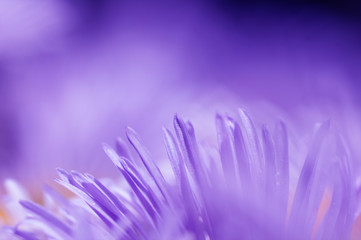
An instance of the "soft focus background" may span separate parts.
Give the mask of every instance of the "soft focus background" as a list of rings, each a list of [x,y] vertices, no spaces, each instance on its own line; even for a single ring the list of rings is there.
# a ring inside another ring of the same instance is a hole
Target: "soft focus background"
[[[118,135],[124,137],[125,126],[131,126],[138,131],[156,159],[163,159],[164,149],[162,144],[161,125],[171,127],[173,114],[177,113],[193,121],[202,140],[215,135],[214,118],[215,112],[235,114],[237,106],[245,108],[261,123],[271,121],[280,116],[290,121],[291,127],[299,137],[304,132],[312,132],[314,122],[331,119],[333,126],[343,132],[350,144],[356,164],[361,152],[358,145],[361,141],[360,113],[361,65],[361,5],[359,1],[346,0],[330,1],[293,0],[275,1],[169,1],[56,0],[0,0],[0,179],[13,178],[28,186],[40,186],[42,182],[50,182],[56,175],[55,167],[89,172],[99,177],[117,175],[116,171],[103,152],[101,142],[113,143]]]

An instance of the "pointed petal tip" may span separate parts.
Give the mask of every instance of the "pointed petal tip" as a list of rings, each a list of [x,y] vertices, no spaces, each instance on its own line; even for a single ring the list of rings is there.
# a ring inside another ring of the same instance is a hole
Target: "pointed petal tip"
[[[173,120],[176,124],[177,123],[180,121],[180,116],[179,118],[178,114],[175,114]]]
[[[143,145],[142,141],[139,135],[133,128],[129,127],[127,127],[126,131],[126,135],[130,143],[134,146],[135,143],[138,143]]]
[[[102,143],[101,143],[103,148],[108,147],[109,147],[109,144],[108,144],[104,142]]]
[[[107,156],[108,156],[115,166],[119,167],[121,166],[120,161],[120,156],[108,145],[104,145],[103,148]]]
[[[162,129],[164,135],[167,136],[171,135],[172,133],[171,132],[167,127],[163,126]]]
[[[61,176],[64,175],[68,175],[68,172],[64,169],[58,167],[57,169],[56,167],[56,170],[59,176],[60,174]]]
[[[216,112],[215,117],[217,119],[222,119],[222,114],[221,114],[218,112]]]
[[[104,152],[108,155],[108,154],[112,149],[112,148],[109,144],[105,143],[102,143],[102,147]]]
[[[277,128],[278,127],[286,128],[286,125],[284,119],[280,118],[278,118],[276,124]]]
[[[174,123],[178,125],[182,125],[180,124],[184,123],[184,121],[182,117],[177,114],[175,114],[174,119]]]
[[[137,135],[137,133],[132,127],[128,126],[126,128],[126,134],[128,137],[128,134],[133,134]]]
[[[25,200],[19,200],[18,202],[21,206],[25,208],[29,208],[29,205],[30,207],[33,203],[31,201]]]
[[[242,114],[247,114],[247,111],[243,108],[238,108],[238,112]]]
[[[240,117],[242,121],[253,122],[251,119],[251,118],[248,112],[245,110],[241,108],[238,108],[238,112],[239,116]]]

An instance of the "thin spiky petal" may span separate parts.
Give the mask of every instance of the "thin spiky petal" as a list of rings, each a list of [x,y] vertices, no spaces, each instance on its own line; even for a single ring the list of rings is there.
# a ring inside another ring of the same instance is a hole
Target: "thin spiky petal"
[[[237,162],[236,161],[236,153],[235,149],[234,144],[233,130],[231,126],[231,121],[225,119],[218,114],[216,117],[216,123],[218,139],[218,143],[220,147],[219,151],[220,153],[223,169],[224,174],[227,179],[227,181],[239,183],[239,175],[237,171],[238,169],[236,166]]]
[[[264,182],[264,173],[263,175],[264,166],[263,157],[261,153],[261,148],[255,126],[253,122],[246,111],[239,109],[240,125],[244,132],[247,139],[246,143],[247,147],[247,154],[249,158],[250,165],[252,178],[256,181],[259,187],[263,186]]]
[[[201,162],[199,157],[199,153],[198,146],[195,139],[193,128],[191,124],[187,124],[181,119],[177,116],[175,116],[174,121],[174,126],[183,156],[186,160],[185,162],[188,166],[188,168],[192,176],[199,182],[203,182],[205,178],[204,177],[204,170],[201,165]]]
[[[316,168],[318,161],[318,155],[320,151],[321,145],[328,131],[330,123],[331,122],[327,121],[320,126],[316,132],[308,154],[306,158],[298,181],[291,212],[289,222],[289,226],[288,232],[296,231],[297,227],[298,228],[306,229],[303,236],[307,238],[311,237],[312,227],[314,225],[315,217],[316,213],[312,213],[313,219],[302,218],[299,216],[304,216],[308,209],[309,209],[308,204],[319,206],[321,199],[319,197],[310,202],[310,198],[312,197],[311,191],[320,186],[315,185],[315,180]],[[323,192],[322,189],[316,189],[320,191],[315,192],[318,195]],[[310,209],[313,210],[313,207]]]
[[[139,155],[143,163],[151,177],[152,177],[160,192],[163,196],[166,201],[167,201],[168,197],[166,195],[165,184],[166,186],[165,180],[162,174],[159,169],[155,164],[151,157],[150,157],[149,153],[145,148],[137,133],[132,129],[128,127],[127,130],[127,136],[129,141],[133,146]]]
[[[65,233],[69,235],[72,235],[72,229],[62,221],[50,212],[46,211],[44,208],[37,204],[30,201],[20,201],[20,204],[25,208],[29,210],[33,213],[45,220],[47,223],[55,227],[55,229],[59,229],[63,231]]]

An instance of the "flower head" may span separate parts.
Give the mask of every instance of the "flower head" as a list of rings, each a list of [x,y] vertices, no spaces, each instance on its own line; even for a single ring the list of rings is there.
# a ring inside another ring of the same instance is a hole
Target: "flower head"
[[[176,116],[174,120],[175,135],[164,127],[164,138],[170,164],[173,170],[172,179],[166,178],[151,156],[135,131],[128,127],[127,136],[130,144],[138,154],[142,167],[137,165],[124,141],[118,140],[116,149],[104,144],[104,150],[123,176],[123,183],[103,182],[88,174],[58,170],[60,178],[58,182],[77,196],[68,200],[48,187],[44,191],[48,201],[42,206],[30,201],[20,201],[21,205],[32,214],[11,228],[7,227],[3,229],[3,234],[10,234],[22,239],[198,239],[348,239],[356,216],[356,191],[346,147],[340,135],[331,132],[329,120],[318,125],[301,169],[296,169],[297,174],[289,174],[293,164],[290,160],[293,153],[290,149],[286,125],[280,120],[272,131],[264,125],[260,133],[246,111],[239,110],[238,121],[226,116],[217,115],[216,120],[218,147],[217,152],[197,143],[193,125]]]

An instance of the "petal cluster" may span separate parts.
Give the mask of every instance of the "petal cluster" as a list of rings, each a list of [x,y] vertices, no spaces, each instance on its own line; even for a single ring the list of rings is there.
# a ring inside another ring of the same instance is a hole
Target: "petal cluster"
[[[114,149],[104,144],[105,152],[122,174],[122,183],[109,182],[105,183],[88,174],[59,169],[59,183],[77,196],[72,198],[65,198],[50,188],[45,189],[45,195],[50,199],[49,204],[42,206],[30,201],[20,201],[21,205],[29,212],[29,216],[13,227],[3,228],[2,235],[9,234],[20,239],[190,239],[202,240],[221,239],[348,239],[356,217],[356,201],[357,193],[346,145],[340,135],[331,130],[329,120],[317,126],[304,161],[296,174],[289,174],[292,163],[286,126],[282,121],[278,122],[272,130],[265,125],[258,129],[246,111],[240,110],[236,120],[226,116],[216,115],[218,147],[216,151],[197,143],[193,126],[176,116],[174,120],[174,133],[164,127],[164,140],[170,164],[173,171],[172,178],[167,180],[135,131],[127,128],[128,141],[139,157],[140,167],[132,156],[127,144],[120,139]]]

